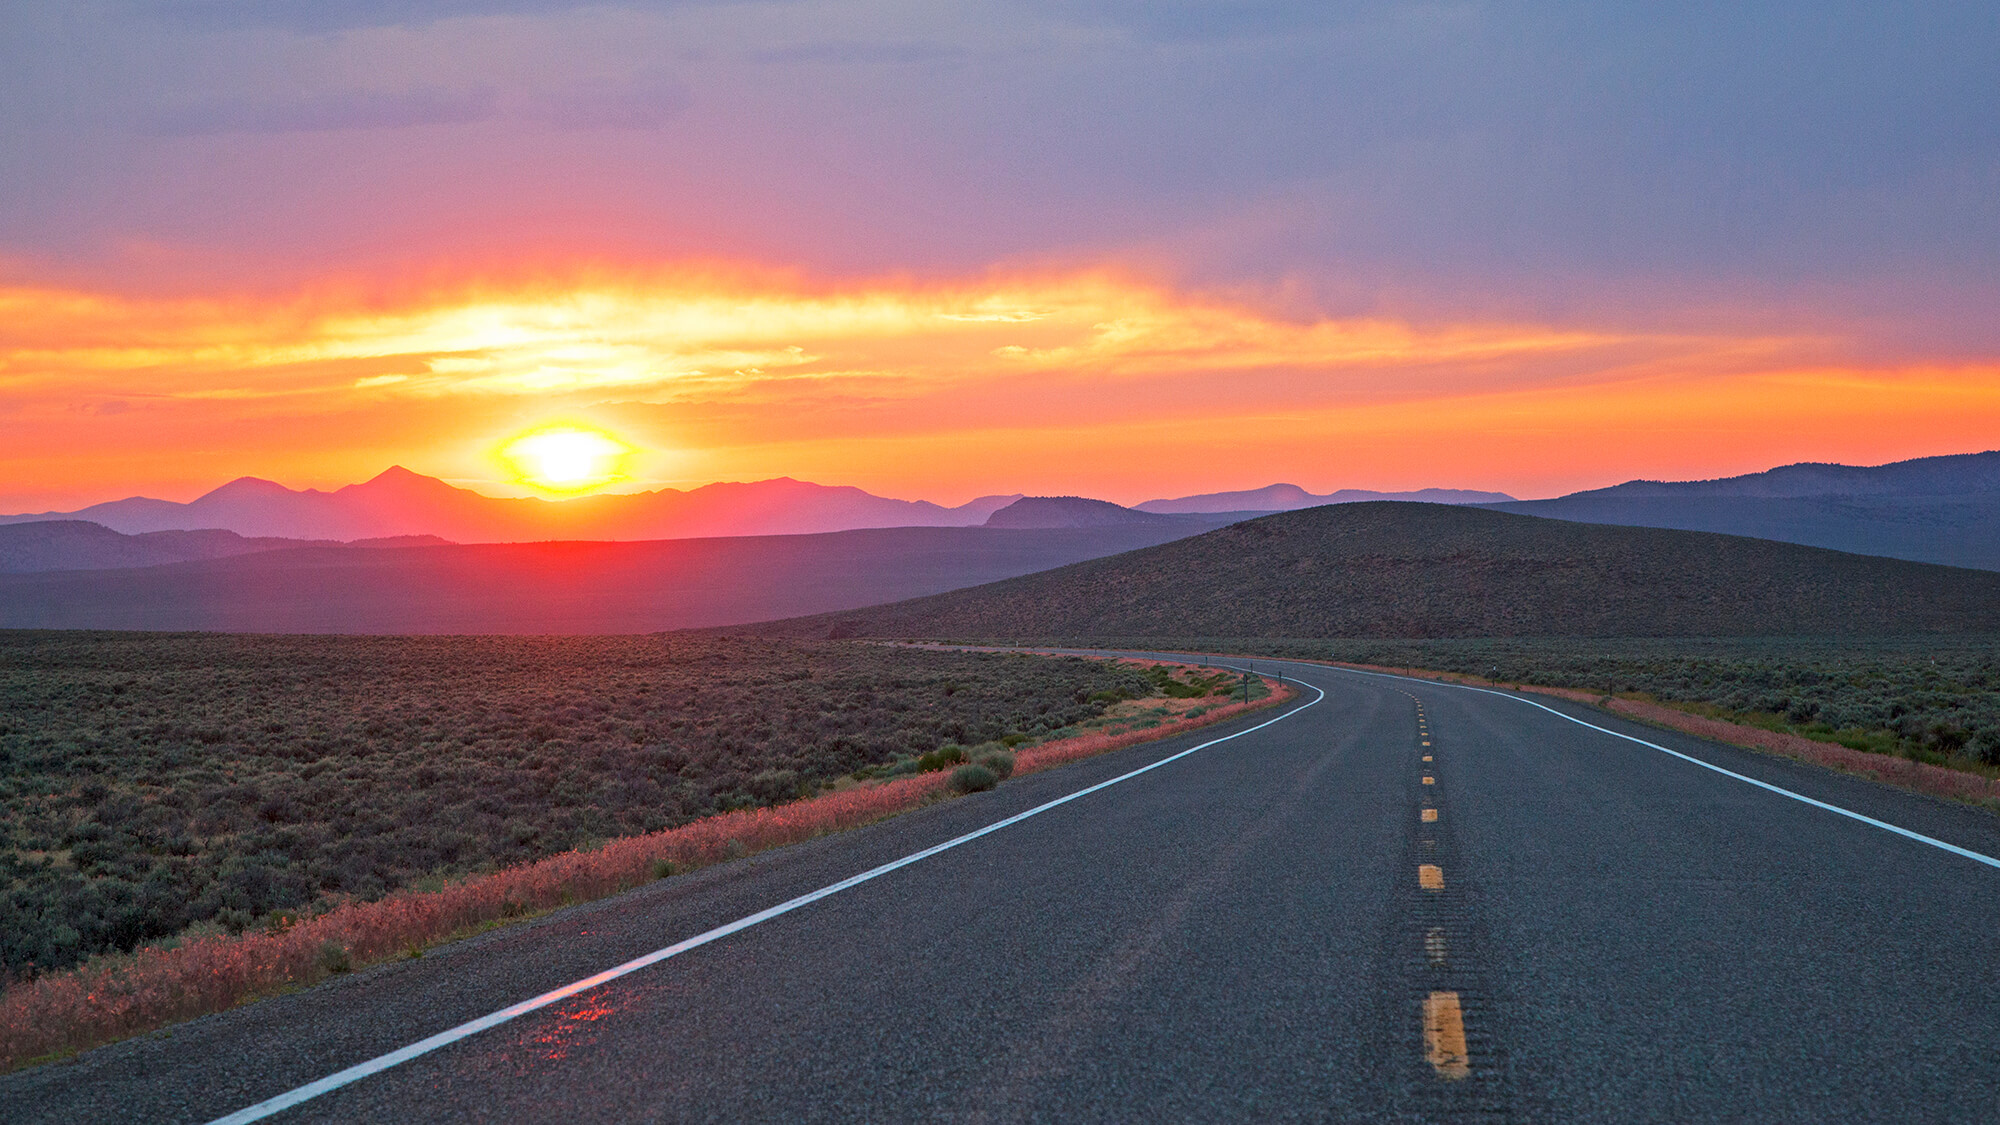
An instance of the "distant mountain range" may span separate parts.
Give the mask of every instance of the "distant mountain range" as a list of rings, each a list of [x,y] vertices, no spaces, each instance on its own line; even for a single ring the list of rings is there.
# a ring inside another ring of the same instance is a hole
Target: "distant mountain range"
[[[1158,546],[891,605],[760,625],[756,632],[792,636],[1048,641],[1262,638],[1552,636],[1814,636],[2000,633],[2000,574],[1834,552],[1808,546],[1700,532],[1590,525],[1466,507],[1382,502],[1320,507],[1268,516]]]
[[[602,494],[558,501],[490,497],[394,466],[369,481],[332,491],[294,490],[266,480],[243,477],[186,504],[138,497],[94,505],[74,512],[0,516],[0,524],[83,519],[126,534],[173,530],[227,529],[243,536],[342,541],[409,535],[431,535],[458,542],[524,542],[558,540],[621,540],[816,533],[865,527],[977,525],[1019,495],[983,497],[957,507],[879,497],[854,487],[831,487],[784,478],[748,483],[717,483],[686,491],[669,489],[631,494]]]
[[[1505,502],[1489,506],[1503,511],[1589,523],[1723,532],[1894,558],[2000,571],[2000,451],[1916,459],[1871,467],[1803,463],[1731,478],[1680,482],[1637,481],[1547,500]]]
[[[1461,506],[1377,502],[1324,506],[1216,526],[1192,516],[1092,527],[866,529],[824,534],[617,542],[396,546],[313,545],[241,550],[250,540],[179,534],[119,538],[231,553],[157,566],[0,574],[0,628],[77,628],[275,632],[436,633],[637,632],[718,625],[794,635],[1046,640],[1163,637],[1824,635],[2000,632],[2000,574],[1833,552],[1799,545],[1697,532],[1581,524]],[[1075,512],[1069,502],[1026,509]]]
[[[1920,459],[1871,467],[1804,463],[1716,481],[1636,481],[1547,500],[1516,501],[1500,493],[1442,489],[1390,494],[1350,489],[1317,495],[1291,484],[1150,501],[1132,508],[1083,497],[987,496],[956,507],[879,497],[856,488],[826,486],[788,478],[556,501],[492,498],[399,468],[334,491],[296,490],[255,478],[241,478],[186,504],[135,496],[70,512],[0,516],[0,573],[123,568],[195,561],[306,546],[669,539],[807,534],[875,527],[985,527],[1016,530],[1151,527],[1169,539],[1267,513],[1393,497],[1591,523],[1721,532],[1905,559],[2000,571],[2000,451]]]
[[[523,533],[520,511],[542,535],[668,509],[702,527],[823,518],[980,518],[987,526],[907,526],[759,536],[458,544],[430,538],[303,540],[222,530],[113,530],[85,520],[33,520],[0,526],[0,626],[9,629],[207,629],[315,633],[630,633],[827,615],[775,629],[888,637],[1473,637],[1477,635],[1767,635],[2000,631],[2000,575],[1678,528],[1589,525],[1592,511],[1629,518],[1736,518],[1801,534],[1880,534],[1878,555],[1919,550],[1926,539],[1883,530],[1937,517],[1932,547],[1963,552],[1992,538],[2000,453],[1871,467],[1795,466],[1730,480],[1641,482],[1548,500],[1475,506],[1353,501],[1284,512],[1148,512],[1082,496],[1000,496],[950,509],[781,479],[595,502],[494,499],[400,471],[336,492],[299,492],[267,483],[226,487],[188,505],[139,500],[99,506],[137,518],[264,518],[266,525],[378,530],[447,525],[469,538]],[[1495,508],[1549,507],[1567,518],[1530,518]]]
[[[125,534],[86,520],[60,519],[0,524],[0,574],[80,570],[118,570],[304,548],[367,548],[449,546],[448,540],[428,535],[409,535],[348,541],[243,536],[221,529],[159,531]],[[1165,516],[1137,511],[1102,501],[1071,497],[1024,497],[990,514],[983,527],[1026,531],[1064,529],[1147,529],[1135,539],[1129,535],[1101,537],[1106,551],[1125,550],[1139,541],[1150,543],[1204,531],[1241,517],[1200,515]],[[1073,555],[1065,549],[1063,562],[1091,554]]]
[[[1570,494],[1563,499],[1608,498],[1710,497],[1801,498],[1835,496],[1959,496],[2000,493],[2000,450],[1980,453],[1938,456],[1865,467],[1825,463],[1798,463],[1755,473],[1720,479],[1674,482],[1637,480],[1606,488]]]
[[[0,516],[0,525],[84,520],[131,536],[168,531],[226,530],[248,539],[338,542],[425,534],[456,542],[532,542],[558,540],[641,540],[752,535],[811,534],[858,528],[980,526],[1028,528],[1138,525],[1172,516],[1235,517],[1321,504],[1393,497],[1444,503],[1471,503],[1512,499],[1504,494],[1438,489],[1392,494],[1347,490],[1317,497],[1293,485],[1152,501],[1133,509],[1084,497],[985,496],[956,507],[875,496],[858,488],[827,486],[786,478],[624,494],[602,494],[565,500],[493,498],[394,466],[366,482],[331,491],[295,490],[267,480],[245,476],[185,504],[137,496],[71,511]],[[230,554],[265,548],[236,546]]]

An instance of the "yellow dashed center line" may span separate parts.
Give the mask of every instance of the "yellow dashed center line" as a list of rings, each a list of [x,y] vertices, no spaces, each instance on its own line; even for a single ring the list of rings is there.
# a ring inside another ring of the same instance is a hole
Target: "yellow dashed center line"
[[[1430,991],[1423,1002],[1423,1019],[1427,1060],[1440,1080],[1457,1081],[1470,1078],[1471,1070],[1460,994],[1454,991]],[[1447,965],[1447,935],[1443,928],[1430,928],[1424,936],[1425,957],[1432,968],[1441,968]],[[1439,864],[1423,863],[1418,865],[1419,886],[1426,892],[1442,892],[1445,888],[1442,868]],[[1434,744],[1425,713],[1419,704],[1417,714],[1421,747],[1428,749]],[[1419,807],[1420,822],[1427,824],[1439,821],[1440,809],[1433,807]],[[1422,853],[1434,853],[1438,849],[1435,839],[1423,839],[1419,842]],[[1420,781],[1426,786],[1436,786],[1435,776],[1423,774]],[[1424,764],[1434,763],[1434,754],[1426,752],[1420,756]]]
[[[1441,1079],[1450,1081],[1468,1078],[1470,1072],[1460,1000],[1457,992],[1431,992],[1424,1004],[1425,1034],[1429,1061]]]

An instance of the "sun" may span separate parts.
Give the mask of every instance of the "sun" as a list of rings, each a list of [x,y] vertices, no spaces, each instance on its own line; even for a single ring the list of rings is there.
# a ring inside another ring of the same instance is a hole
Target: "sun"
[[[539,427],[511,439],[499,451],[519,482],[551,493],[577,493],[599,488],[626,478],[624,463],[636,450],[632,446],[601,430],[565,425]]]

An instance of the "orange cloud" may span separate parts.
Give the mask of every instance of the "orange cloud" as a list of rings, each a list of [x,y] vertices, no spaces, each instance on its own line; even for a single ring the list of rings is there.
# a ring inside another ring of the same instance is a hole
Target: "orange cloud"
[[[745,271],[687,269],[453,285],[426,292],[317,291],[274,297],[147,298],[34,286],[0,290],[0,413],[12,439],[0,457],[8,510],[80,504],[134,492],[186,496],[245,472],[302,484],[345,484],[396,462],[457,480],[499,484],[495,440],[557,417],[605,427],[640,448],[636,476],[682,482],[791,475],[946,501],[999,490],[1086,491],[1126,499],[1293,479],[1312,488],[1450,485],[1542,493],[1641,475],[1717,475],[1799,458],[1881,459],[1988,446],[2000,408],[1992,364],[1921,368],[1825,362],[1837,341],[1624,331],[1596,326],[1495,323],[1421,324],[1379,317],[1300,319],[1107,271],[1028,274],[929,284],[900,280],[838,285]]]

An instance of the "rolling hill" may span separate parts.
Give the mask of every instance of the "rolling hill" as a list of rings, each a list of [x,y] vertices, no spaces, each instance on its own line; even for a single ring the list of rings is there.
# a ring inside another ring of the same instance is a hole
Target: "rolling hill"
[[[70,570],[125,569],[278,550],[312,547],[372,548],[443,545],[446,541],[430,536],[408,536],[340,542],[261,537],[247,538],[226,530],[163,531],[126,535],[85,520],[61,520],[0,524],[0,573],[23,573]]]
[[[781,635],[991,639],[1187,637],[1750,636],[2000,632],[2000,575],[1718,534],[1584,524],[1465,507],[1381,502],[1319,507],[1239,523],[1176,542],[977,587],[859,611],[770,623],[758,631]]]
[[[1161,526],[1202,518],[1197,516],[1170,516],[1136,510],[1105,501],[1074,496],[1028,496],[990,514],[983,527],[1028,528],[1140,526]],[[1227,520],[1209,521],[1208,527]]]
[[[53,520],[0,525],[0,573],[128,568],[212,558],[308,545],[296,540],[243,537],[225,530],[161,531],[128,536],[94,523],[81,520]]]

